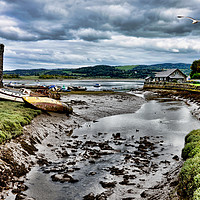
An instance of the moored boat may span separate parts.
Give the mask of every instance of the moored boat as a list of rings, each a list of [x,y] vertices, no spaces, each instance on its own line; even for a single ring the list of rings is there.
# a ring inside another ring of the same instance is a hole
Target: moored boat
[[[46,97],[23,97],[24,102],[28,105],[32,105],[31,106],[45,111],[56,112],[62,113],[71,114],[73,111],[72,107],[62,102],[61,101]]]
[[[86,87],[80,86],[68,86],[68,90],[77,91],[85,91],[88,89]]]
[[[102,86],[98,83],[93,86],[95,87],[100,87]]]

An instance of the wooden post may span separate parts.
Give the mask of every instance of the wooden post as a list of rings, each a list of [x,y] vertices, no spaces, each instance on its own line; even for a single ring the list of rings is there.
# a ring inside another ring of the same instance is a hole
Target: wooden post
[[[0,88],[4,87],[3,86],[3,60],[4,46],[3,44],[0,44]]]

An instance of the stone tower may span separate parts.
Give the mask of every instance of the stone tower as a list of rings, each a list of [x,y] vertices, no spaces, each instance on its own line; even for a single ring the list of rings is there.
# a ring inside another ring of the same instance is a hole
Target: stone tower
[[[0,44],[0,88],[4,87],[3,86],[3,60],[4,46],[3,44]]]

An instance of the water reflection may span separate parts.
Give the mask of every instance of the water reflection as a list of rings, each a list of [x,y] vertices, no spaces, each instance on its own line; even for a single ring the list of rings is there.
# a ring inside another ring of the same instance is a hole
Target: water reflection
[[[199,122],[191,115],[189,110],[186,105],[182,102],[178,101],[173,101],[169,98],[168,101],[162,102],[159,100],[153,100],[146,103],[135,113],[131,114],[120,115],[108,117],[99,120],[98,123],[91,124],[89,128],[86,126],[78,130],[74,130],[74,134],[79,135],[87,132],[88,136],[96,132],[107,132],[111,133],[120,132],[125,138],[129,137],[134,134],[136,137],[158,135],[162,135],[165,139],[165,143],[167,143],[177,147],[179,144],[179,151],[175,153],[180,155],[181,149],[184,144],[184,136],[189,132],[194,129],[200,128]]]
[[[142,88],[145,81],[141,80],[100,80],[68,80],[66,79],[62,81],[56,80],[42,80],[38,81],[32,80],[20,80],[16,82],[21,84],[40,85],[45,85],[47,86],[54,85],[62,87],[65,86],[66,88],[69,86],[82,86],[88,88],[86,89],[90,91],[109,90],[118,90],[116,91],[135,89]],[[14,81],[12,80],[6,80],[5,79],[4,84],[10,83],[10,82],[14,83]],[[102,86],[98,88],[94,87],[95,83],[96,85],[97,83],[101,85]]]

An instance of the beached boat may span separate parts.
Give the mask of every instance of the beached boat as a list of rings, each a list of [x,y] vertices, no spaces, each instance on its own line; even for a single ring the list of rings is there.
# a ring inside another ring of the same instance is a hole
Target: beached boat
[[[24,102],[28,105],[33,107],[38,108],[45,111],[56,112],[62,113],[71,114],[73,111],[72,107],[62,102],[61,101],[46,97],[23,97]]]
[[[23,102],[23,101],[22,97],[27,96],[31,95],[30,94],[28,90],[22,90],[18,91],[5,88],[0,88],[0,99],[14,101]]]

